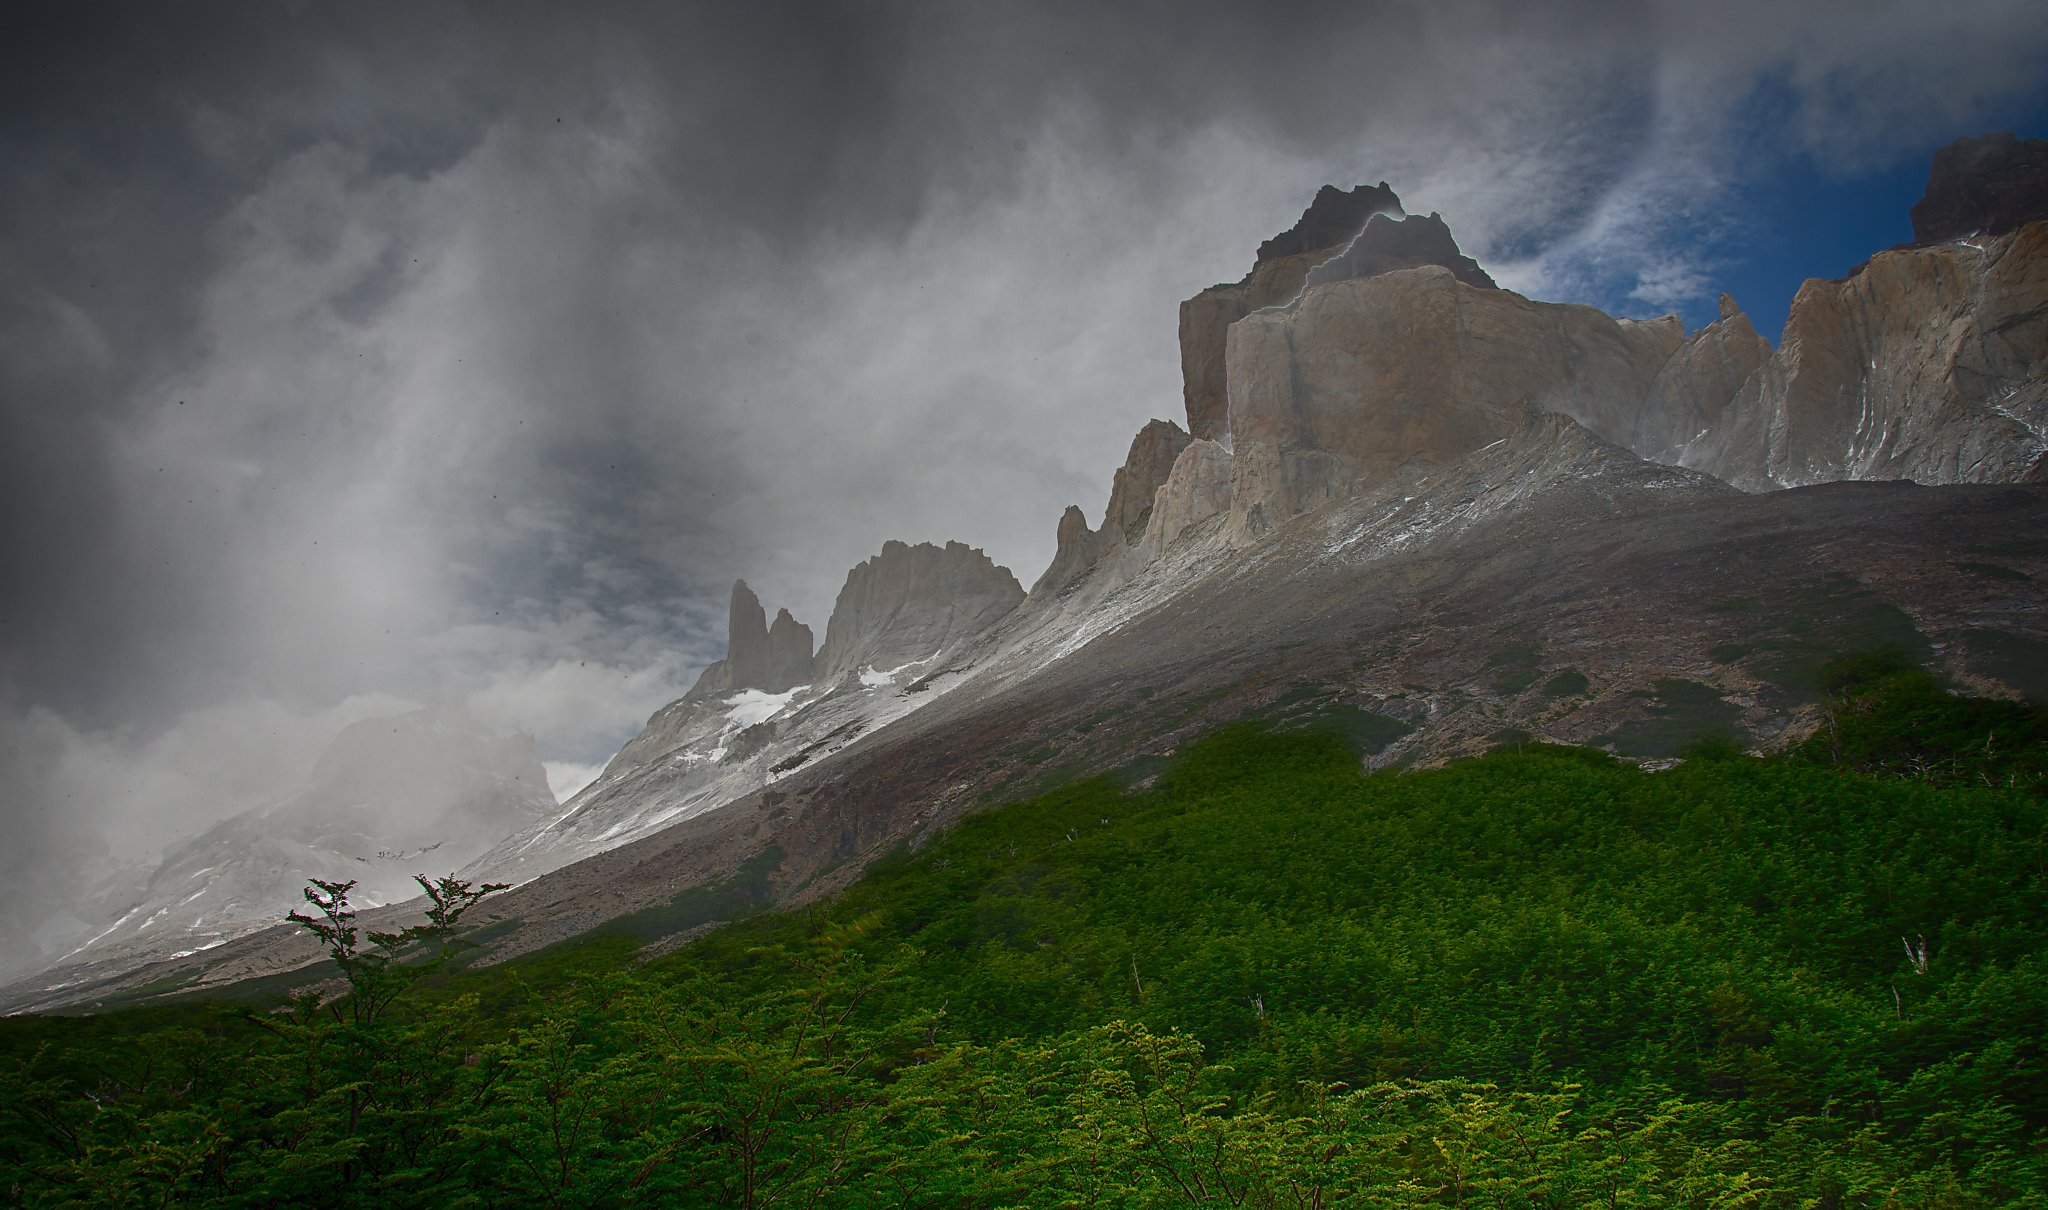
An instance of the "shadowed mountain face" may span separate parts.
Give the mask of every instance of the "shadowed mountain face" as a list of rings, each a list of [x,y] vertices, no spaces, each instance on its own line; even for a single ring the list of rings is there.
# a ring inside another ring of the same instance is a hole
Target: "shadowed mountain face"
[[[2016,138],[2010,131],[1961,139],[1936,153],[1924,197],[1911,208],[1915,243],[1930,244],[2002,235],[2029,222],[2048,220],[2048,140]]]
[[[1403,219],[1385,187],[1320,193],[1299,226],[1263,247],[1251,275],[1182,307],[1188,429],[1153,420],[1135,438],[1099,529],[1075,508],[1059,521],[1059,553],[1028,594],[977,550],[893,543],[850,572],[818,652],[785,612],[770,629],[759,601],[737,584],[728,659],[652,720],[587,790],[477,858],[470,876],[530,881],[482,908],[497,957],[523,952],[627,916],[653,938],[711,924],[702,894],[751,861],[785,903],[830,893],[891,845],[919,842],[967,812],[1090,772],[1143,780],[1191,737],[1241,718],[1337,730],[1365,763],[1432,764],[1531,736],[1664,760],[1709,736],[1775,748],[1808,733],[1819,717],[1819,668],[1838,655],[1891,646],[1977,692],[2047,696],[2048,484],[2040,483],[2048,242],[2038,221],[1976,243],[1893,249],[1844,282],[1807,284],[1776,352],[1728,300],[1719,321],[1689,336],[1674,317],[1639,323],[1495,289],[1435,220]],[[319,956],[297,935],[278,930],[142,971],[104,966],[5,991],[14,1006],[94,997],[146,979],[201,986],[292,969]]]

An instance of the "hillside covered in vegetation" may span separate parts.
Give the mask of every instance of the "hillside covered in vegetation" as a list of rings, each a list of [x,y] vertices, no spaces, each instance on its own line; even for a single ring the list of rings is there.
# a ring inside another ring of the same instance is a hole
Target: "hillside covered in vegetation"
[[[0,1022],[0,1190],[23,1206],[1398,1206],[2048,1206],[2048,799],[2041,793],[2048,733],[2030,708],[1950,696],[1917,668],[1879,660],[1837,669],[1829,725],[1798,751],[1761,760],[1709,744],[1672,770],[1650,773],[1596,751],[1523,745],[1433,771],[1364,771],[1340,735],[1240,727],[1210,735],[1150,782],[1086,781],[970,818],[938,842],[884,859],[838,901],[796,912],[760,912],[772,852],[726,887],[517,962],[473,971],[435,957],[385,970],[358,954],[354,1000],[189,1004]],[[735,922],[659,957],[644,942],[688,917]]]

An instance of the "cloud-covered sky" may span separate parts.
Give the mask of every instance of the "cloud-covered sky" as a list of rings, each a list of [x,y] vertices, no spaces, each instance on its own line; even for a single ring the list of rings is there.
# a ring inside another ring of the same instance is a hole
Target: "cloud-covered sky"
[[[533,732],[564,781],[587,774],[722,651],[725,596],[736,575],[820,631],[845,570],[890,539],[968,541],[1031,581],[1048,561],[1063,505],[1099,511],[1130,436],[1151,416],[1180,419],[1176,303],[1247,268],[1257,242],[1290,224],[1320,184],[1390,181],[1412,211],[1436,211],[1503,284],[1532,295],[1705,320],[1719,290],[1841,270],[1783,252],[1791,198],[1826,196],[1855,228],[1877,182],[1896,193],[1941,142],[2047,109],[2048,27],[2035,3],[1407,4],[1037,3],[1008,4],[73,4],[11,9],[0,36],[0,820],[19,864],[94,829],[132,855],[292,787],[341,723],[412,704],[465,696],[489,719]]]

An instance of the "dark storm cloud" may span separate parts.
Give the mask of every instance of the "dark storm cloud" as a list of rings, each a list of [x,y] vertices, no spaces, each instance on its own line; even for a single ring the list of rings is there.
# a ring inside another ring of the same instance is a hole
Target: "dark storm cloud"
[[[1532,292],[1655,310],[1701,297],[1733,184],[1790,154],[1850,165],[1924,151],[1989,102],[2038,85],[2044,36],[2029,5],[1897,6],[1402,4],[68,5],[8,18],[0,48],[0,547],[0,727],[14,787],[0,823],[20,835],[65,811],[159,838],[267,793],[344,720],[411,701],[467,694],[491,718],[532,729],[561,766],[596,763],[721,650],[724,589],[738,574],[820,630],[841,575],[888,538],[971,541],[1033,579],[1064,503],[1099,509],[1126,442],[1148,416],[1179,416],[1174,304],[1243,271],[1257,242],[1288,223],[1320,183],[1390,180],[1414,209],[1438,209],[1506,284]],[[1762,82],[1789,98],[1771,131],[1732,121]]]

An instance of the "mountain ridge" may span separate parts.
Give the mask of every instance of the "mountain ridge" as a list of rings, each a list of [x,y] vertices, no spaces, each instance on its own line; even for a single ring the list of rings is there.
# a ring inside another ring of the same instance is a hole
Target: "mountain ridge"
[[[1855,279],[1806,284],[1775,352],[1727,297],[1716,322],[1688,335],[1676,319],[1617,320],[1589,307],[1534,301],[1462,274],[1442,220],[1405,217],[1385,185],[1321,192],[1296,227],[1264,245],[1245,280],[1200,293],[1181,308],[1186,427],[1153,419],[1133,439],[1098,530],[1077,507],[1060,518],[1057,555],[1028,592],[978,550],[892,542],[850,572],[804,682],[761,671],[773,632],[745,582],[736,583],[727,669],[660,711],[582,794],[471,863],[468,876],[525,882],[487,910],[502,958],[668,901],[772,854],[771,886],[785,903],[828,894],[877,852],[919,840],[986,802],[1079,773],[1148,767],[1203,730],[1241,718],[1338,727],[1367,762],[1442,763],[1520,734],[1662,760],[1702,734],[1782,747],[1817,723],[1819,664],[1853,650],[1887,644],[1979,691],[2048,693],[2040,584],[2048,579],[2048,486],[2039,483],[2048,329],[2048,233],[2029,221],[1987,242],[1880,252]],[[312,960],[304,942],[286,931],[179,962],[176,977],[204,987]],[[1413,241],[1436,259],[1404,265],[1378,253]],[[47,1002],[46,992],[15,987],[0,1003]],[[1841,420],[1853,386],[1864,418]],[[121,975],[66,995],[121,986]]]

